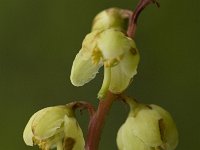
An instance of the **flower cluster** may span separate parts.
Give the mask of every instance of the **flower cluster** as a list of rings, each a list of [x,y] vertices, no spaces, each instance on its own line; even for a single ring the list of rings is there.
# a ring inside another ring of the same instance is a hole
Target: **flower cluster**
[[[124,124],[120,128],[117,134],[117,145],[119,150],[174,150],[178,143],[178,132],[175,124],[170,114],[162,108],[156,105],[147,105],[139,103],[128,97],[122,95],[121,93],[128,87],[137,71],[137,67],[139,62],[140,57],[134,40],[126,35],[126,21],[128,17],[128,12],[129,11],[117,8],[112,8],[100,12],[94,19],[91,32],[87,34],[82,43],[82,47],[75,58],[72,66],[70,78],[73,85],[78,86],[82,86],[92,80],[96,75],[101,67],[104,66],[104,77],[101,89],[98,94],[98,98],[102,99],[110,90],[111,97],[117,97],[116,93],[121,95],[117,96],[121,98],[130,106],[130,112]],[[94,146],[91,150],[97,149],[98,142],[92,141],[88,147],[88,142],[85,143],[83,133],[75,117],[75,106],[83,107],[83,105],[79,105],[77,102],[64,105],[44,108],[33,115],[28,122],[24,130],[23,137],[26,144],[30,146],[37,145],[43,150],[47,150],[57,148],[57,150],[81,150],[88,149],[89,146]],[[96,111],[91,107],[87,106],[90,113],[90,118],[89,129],[95,132],[101,131],[100,127],[102,127],[103,122],[98,123],[98,116],[102,121],[105,114],[103,111],[108,111],[111,104],[114,100],[114,98],[108,101],[109,97],[104,101],[100,101],[101,104]],[[89,134],[90,140],[96,140]],[[97,135],[95,133],[91,132],[93,135]],[[92,142],[97,145],[91,145]],[[149,0],[146,3],[151,1]]]

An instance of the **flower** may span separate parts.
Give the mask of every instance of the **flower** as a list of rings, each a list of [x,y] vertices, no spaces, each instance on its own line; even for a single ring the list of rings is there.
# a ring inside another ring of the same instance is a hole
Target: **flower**
[[[126,28],[126,22],[128,19],[131,11],[123,9],[117,8],[110,8],[105,10],[104,10],[99,13],[95,16],[94,21],[93,19],[92,31],[99,30],[103,30],[111,28],[115,28],[119,30],[124,31]]]
[[[74,117],[74,114],[70,107],[71,106],[65,105],[67,106],[60,106],[48,107],[41,110],[35,113],[30,119],[24,130],[23,137],[24,140],[26,144],[30,146],[37,145],[43,150],[48,150],[57,147],[58,150],[83,150],[85,144],[82,131]]]
[[[178,134],[176,126],[171,116],[167,111],[160,107],[156,105],[155,105],[133,104],[132,102],[131,110],[127,119],[123,125],[120,128],[117,135],[117,143],[119,150],[174,150],[176,147],[178,143]]]
[[[122,32],[115,28],[111,28],[106,30],[97,30],[93,31],[87,35],[83,41],[81,50],[79,52],[76,56],[74,61],[72,67],[70,78],[73,85],[77,86],[81,86],[88,82],[94,78],[98,72],[99,68],[104,65],[104,80],[101,88],[98,95],[99,98],[103,98],[106,93],[109,90],[114,93],[120,93],[126,89],[133,77],[137,72],[137,66],[139,62],[139,54],[135,44],[134,40],[128,37]]]

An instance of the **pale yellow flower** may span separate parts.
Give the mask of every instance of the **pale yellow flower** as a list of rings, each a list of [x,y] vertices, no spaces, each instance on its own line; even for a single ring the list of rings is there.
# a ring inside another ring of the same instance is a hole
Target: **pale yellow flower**
[[[77,55],[73,63],[70,77],[72,84],[76,86],[81,86],[88,82],[94,78],[98,72],[99,68],[104,65],[104,79],[101,90],[99,92],[98,97],[101,98],[105,95],[108,90],[114,93],[120,93],[126,89],[133,77],[137,72],[137,68],[139,61],[139,54],[134,41],[130,38],[129,38],[123,33],[117,29],[112,28],[105,30],[96,30],[87,35],[84,40],[82,44],[82,48]]]
[[[124,124],[121,127],[118,132],[117,137],[117,143],[119,150],[174,150],[176,147],[178,143],[178,134],[176,126],[171,116],[167,111],[160,107],[156,105],[147,105],[139,104],[136,106],[130,106],[132,107],[128,117]]]
[[[26,126],[24,131],[23,136],[25,143],[30,146],[37,145],[43,150],[48,150],[57,147],[57,150],[84,150],[84,146],[85,144],[82,131],[77,122],[75,118],[72,109],[67,106],[56,106],[54,107],[48,107],[41,110],[37,112],[31,117]]]

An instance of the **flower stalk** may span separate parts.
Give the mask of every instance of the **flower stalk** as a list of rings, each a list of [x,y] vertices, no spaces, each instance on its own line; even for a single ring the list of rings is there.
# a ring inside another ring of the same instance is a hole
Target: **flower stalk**
[[[71,105],[71,106],[73,110],[80,109],[80,110],[87,109],[87,110],[89,114],[90,118],[92,118],[95,113],[95,109],[93,105],[91,103],[84,101],[73,101],[75,102],[71,102],[71,103],[67,105]]]
[[[109,91],[103,100],[100,100],[97,111],[95,113],[91,119],[88,128],[88,134],[87,136],[85,149],[88,150],[98,150],[99,143],[100,141],[101,133],[105,120],[106,117],[111,107],[113,102],[118,98],[118,95],[110,92],[111,91]],[[129,19],[129,23],[127,31],[127,36],[131,38],[135,38],[135,34],[137,22],[139,15],[146,6],[152,3],[154,3],[158,6],[159,6],[158,2],[155,0],[140,0],[134,12],[132,13],[128,12],[130,18]]]
[[[113,101],[117,99],[118,96],[117,95],[110,92],[108,92],[105,98],[101,100],[100,100],[97,111],[96,112],[90,121],[89,125],[88,130],[87,140],[85,148],[87,150],[96,150],[98,149],[101,133],[106,117],[112,105]]]

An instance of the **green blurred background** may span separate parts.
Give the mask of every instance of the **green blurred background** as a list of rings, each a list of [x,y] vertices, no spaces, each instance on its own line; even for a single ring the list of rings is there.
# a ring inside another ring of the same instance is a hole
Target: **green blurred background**
[[[92,18],[100,11],[113,6],[132,9],[135,7],[137,0],[53,0],[0,0],[0,119],[0,149],[9,150],[37,150],[37,147],[27,147],[24,143],[22,137],[23,130],[30,116],[39,109],[49,106],[68,103],[73,100],[88,100],[97,106],[96,94],[100,87],[102,80],[102,69],[96,79],[83,87],[77,88],[72,86],[69,79],[70,71],[72,62],[81,45],[83,38],[90,30]],[[162,106],[168,110],[173,116],[177,124],[180,134],[180,142],[177,150],[192,150],[199,149],[200,137],[200,116],[199,118],[200,90],[199,86],[200,82],[200,42],[199,38],[200,30],[200,0],[175,0],[177,1],[162,0],[160,10],[152,5],[145,10],[140,17],[136,38],[136,42],[141,55],[141,62],[133,85],[127,90],[127,94],[135,97],[139,100],[146,103],[154,103]],[[117,101],[113,106],[106,123],[100,146],[100,150],[116,150],[115,138],[117,130],[124,121],[128,112],[128,107]],[[86,131],[88,118],[85,110],[82,115],[77,113],[81,125]]]

